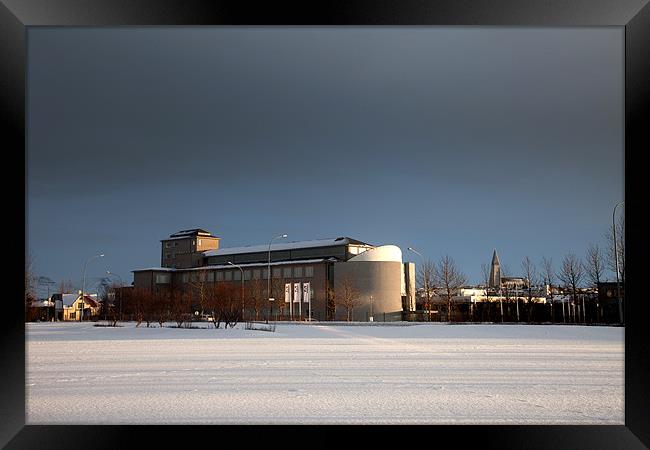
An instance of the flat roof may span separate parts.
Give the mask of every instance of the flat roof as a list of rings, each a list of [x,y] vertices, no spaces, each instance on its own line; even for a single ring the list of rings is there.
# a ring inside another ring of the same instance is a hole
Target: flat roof
[[[268,262],[262,262],[258,263],[251,263],[237,264],[236,266],[228,264],[210,265],[191,268],[176,268],[154,267],[143,269],[133,270],[130,272],[153,271],[178,272],[223,269],[237,269],[237,265],[243,268],[248,267],[264,267],[268,266]],[[271,262],[270,265],[273,266],[295,264],[303,264],[316,263],[329,261],[333,258],[320,258],[318,259],[310,259],[287,261]]]
[[[272,244],[270,248],[271,251],[276,251],[307,248],[326,247],[349,245],[348,244],[373,246],[364,242],[346,237],[341,237],[337,238],[331,238],[315,240],[288,242],[280,242]],[[242,246],[238,247],[222,248],[214,250],[207,250],[202,253],[207,257],[249,253],[269,252],[269,244],[262,244],[260,245]]]

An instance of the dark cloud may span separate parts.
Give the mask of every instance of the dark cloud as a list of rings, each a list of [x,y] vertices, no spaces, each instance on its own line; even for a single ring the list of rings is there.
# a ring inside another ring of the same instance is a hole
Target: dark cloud
[[[552,248],[558,259],[566,248],[582,252],[588,241],[602,238],[612,206],[623,196],[623,30],[614,28],[437,28],[433,27],[307,28],[33,28],[29,30],[28,111],[28,220],[30,249],[40,257],[42,273],[59,278],[75,276],[79,261],[96,248],[110,246],[124,277],[132,268],[158,263],[158,239],[182,227],[202,226],[222,236],[224,245],[260,243],[278,230],[290,230],[296,240],[347,234],[373,242],[418,246],[434,259],[444,251],[456,255],[472,278],[478,278],[481,258],[488,260],[493,246],[516,267],[524,253],[534,257]]]

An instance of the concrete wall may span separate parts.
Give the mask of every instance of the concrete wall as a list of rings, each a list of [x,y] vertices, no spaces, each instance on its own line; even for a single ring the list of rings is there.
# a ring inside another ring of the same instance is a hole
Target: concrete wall
[[[367,321],[371,311],[371,295],[372,297],[372,314],[375,321],[382,321],[386,316],[386,321],[401,320],[402,305],[401,288],[402,273],[403,267],[401,262],[393,261],[355,261],[351,260],[346,262],[339,262],[334,264],[334,288],[340,299],[343,280],[348,278],[359,293],[359,305],[354,308],[352,320],[359,321]],[[338,299],[339,306],[337,306],[336,320],[346,320],[347,316],[345,307],[340,304]]]

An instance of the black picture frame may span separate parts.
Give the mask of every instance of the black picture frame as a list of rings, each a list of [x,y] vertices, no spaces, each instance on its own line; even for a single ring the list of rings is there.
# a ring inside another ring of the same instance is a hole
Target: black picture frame
[[[562,27],[575,26],[612,26],[625,28],[625,184],[627,251],[626,297],[631,299],[625,309],[625,426],[464,426],[352,427],[283,427],[279,430],[264,430],[268,439],[281,439],[284,445],[312,445],[313,441],[286,438],[306,431],[327,445],[326,439],[337,439],[332,431],[351,430],[368,444],[398,436],[398,445],[441,445],[449,439],[453,446],[477,446],[481,448],[574,449],[647,448],[650,444],[648,347],[647,330],[648,305],[642,297],[639,274],[642,250],[647,248],[639,230],[642,205],[634,197],[641,187],[641,154],[650,147],[647,120],[650,98],[650,7],[647,0],[451,0],[437,1],[415,0],[344,0],[309,2],[270,2],[174,0],[0,0],[0,51],[3,69],[0,73],[1,110],[6,154],[24,155],[24,187],[23,206],[26,212],[26,125],[25,121],[27,28],[40,26],[235,25],[458,25]],[[134,445],[134,437],[152,447],[168,447],[174,437],[185,437],[192,446],[197,438],[219,445],[219,435],[246,440],[260,435],[258,444],[263,445],[258,427],[228,426],[218,432],[207,426],[25,426],[25,331],[23,307],[16,293],[4,298],[0,376],[0,445],[10,448],[74,448],[78,447],[111,448]],[[15,192],[18,181],[3,177],[5,193]],[[14,284],[22,277],[17,271],[10,274]],[[21,232],[13,230],[11,240],[17,242]],[[20,179],[20,170],[14,168],[15,176]]]

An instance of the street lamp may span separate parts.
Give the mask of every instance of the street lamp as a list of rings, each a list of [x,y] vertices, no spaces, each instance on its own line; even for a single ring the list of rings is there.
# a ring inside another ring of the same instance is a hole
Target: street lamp
[[[105,271],[109,276],[112,275],[118,278],[120,282],[120,296],[119,294],[120,300],[120,306],[119,313],[120,321],[122,321],[122,290],[124,285],[122,280],[120,276],[117,274],[110,272],[110,270]]]
[[[82,280],[82,286],[81,297],[82,303],[81,308],[80,321],[82,321],[83,313],[83,308],[85,296],[85,279],[86,267],[89,261],[96,258],[104,257],[104,254],[100,254],[89,258],[85,263],[84,266]]]
[[[245,310],[244,303],[244,272],[242,268],[238,265],[235,264],[230,261],[227,262],[227,263],[240,269],[241,273],[241,291],[242,311],[242,322],[244,319],[244,308]]]
[[[420,256],[422,267],[422,271],[424,288],[427,302],[427,305],[429,309],[429,322],[431,318],[430,316],[431,314],[431,311],[430,313],[431,307],[429,299],[429,294],[427,282],[427,276],[425,268],[424,261],[422,254],[418,252],[418,251],[411,247],[408,247],[408,250]]]
[[[282,235],[274,236],[269,242],[268,251],[268,255],[267,278],[267,296],[269,300],[269,302],[272,301],[271,298],[270,284],[271,276],[270,266],[271,254],[271,245],[273,241],[274,240],[280,238],[287,238],[287,234],[283,234]],[[267,318],[267,323],[268,321],[268,316]],[[271,313],[272,315],[272,311],[271,309]]]
[[[619,310],[619,316],[621,324],[625,323],[624,322],[622,307],[622,302],[620,294],[619,272],[618,261],[617,241],[616,236],[616,227],[615,220],[616,208],[620,205],[624,203],[624,200],[615,205],[612,218],[613,228],[614,252],[615,263],[617,287],[617,294]]]

